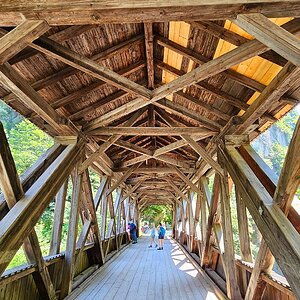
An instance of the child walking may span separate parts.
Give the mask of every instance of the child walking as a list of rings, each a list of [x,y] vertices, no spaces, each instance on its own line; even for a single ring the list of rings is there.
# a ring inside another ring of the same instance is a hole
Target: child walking
[[[156,232],[155,224],[152,224],[151,230],[150,233],[150,239],[151,237],[149,248],[152,248],[152,243],[156,244],[155,245],[155,248],[158,246],[155,240]]]

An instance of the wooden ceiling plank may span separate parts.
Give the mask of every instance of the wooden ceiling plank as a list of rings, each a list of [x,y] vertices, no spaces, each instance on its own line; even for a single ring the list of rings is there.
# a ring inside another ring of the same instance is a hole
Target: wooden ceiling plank
[[[45,21],[41,20],[26,20],[2,37],[0,39],[0,64],[2,65],[22,50],[29,44],[36,39],[49,30],[50,26]]]
[[[210,59],[190,49],[184,47],[164,37],[159,36],[155,36],[155,40],[158,44],[186,57],[195,62],[201,65],[210,61]],[[224,70],[221,74],[233,80],[235,80],[247,87],[260,92],[266,87],[262,84],[233,70],[229,69],[228,70]]]
[[[138,35],[123,42],[113,46],[96,54],[89,59],[91,59],[97,62],[100,62],[124,51],[130,47],[139,43],[144,39],[144,35]],[[73,75],[79,73],[80,71],[71,67],[67,67],[63,69],[33,83],[32,86],[36,91],[40,90],[46,87],[62,80],[63,79]],[[8,94],[3,97],[4,102],[8,103],[14,99],[14,94]],[[119,75],[123,75],[122,73]]]
[[[95,28],[95,25],[73,25],[75,26],[70,26],[64,29],[49,36],[49,37],[57,42],[61,43],[67,40],[71,39],[80,35],[93,28]],[[39,53],[39,52],[29,47],[26,47],[25,49],[18,53],[18,55],[10,59],[9,62],[12,66],[13,65],[31,57]],[[8,32],[4,29],[0,29],[0,35],[5,34]]]
[[[281,27],[277,25],[261,14],[252,14],[248,15],[238,15],[236,19],[232,21],[252,35],[258,40],[262,43],[266,45],[295,65],[300,67],[300,43],[298,38],[291,33]]]
[[[219,38],[232,44],[236,46],[239,46],[244,43],[248,41],[249,41],[249,39],[238,34],[217,24],[210,21],[196,21],[194,22],[188,22],[190,25],[196,28],[211,34],[214,36]],[[268,51],[259,55],[261,57],[273,63],[283,66],[285,65],[287,61],[282,57],[275,52],[271,50]]]
[[[107,68],[103,66],[101,66],[91,59],[77,53],[69,48],[59,44],[54,41],[50,39],[45,37],[41,37],[29,46],[51,57],[59,60],[91,76],[104,81],[110,84],[142,98],[148,100],[151,98],[152,92],[146,88]]]
[[[204,110],[208,113],[215,115],[217,117],[222,119],[226,121],[229,121],[230,117],[231,116],[227,114],[220,110],[216,108],[212,105],[205,102],[197,99],[190,95],[181,91],[174,93],[174,95],[177,95],[182,98],[190,102],[194,103],[198,105]]]

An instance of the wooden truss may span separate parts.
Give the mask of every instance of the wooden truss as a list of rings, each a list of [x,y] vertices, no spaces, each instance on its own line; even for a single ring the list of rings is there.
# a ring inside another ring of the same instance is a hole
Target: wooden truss
[[[300,298],[300,237],[300,216],[291,204],[300,182],[300,162],[298,153],[300,145],[299,120],[290,144],[281,175],[278,179],[250,145],[251,141],[299,102],[300,64],[300,18],[300,1],[226,1],[192,1],[182,3],[178,1],[135,1],[128,2],[87,1],[75,5],[54,1],[40,2],[26,1],[4,1],[0,8],[0,97],[8,104],[54,138],[55,144],[28,170],[19,177],[2,125],[0,129],[0,255],[0,282],[8,296],[13,295],[12,283],[21,282],[18,292],[31,297],[34,293],[45,299],[62,299],[106,261],[113,252],[121,250],[128,241],[125,225],[132,219],[139,225],[141,212],[148,206],[154,204],[170,205],[173,212],[173,235],[191,253],[196,255],[202,271],[209,275],[215,283],[218,295],[232,299],[262,299],[269,289],[293,298]],[[48,256],[43,258],[35,230],[35,225],[53,198],[55,202],[54,221]],[[236,66],[258,57],[263,64],[271,64],[271,69],[259,71],[272,73],[267,84],[237,71]],[[252,258],[248,225],[249,212],[263,237],[256,260]],[[183,21],[190,26],[185,47],[168,36],[171,22]],[[234,248],[230,200],[235,194],[241,257],[237,258]],[[14,271],[5,271],[11,260],[22,245],[29,264]],[[62,232],[67,194],[72,198],[65,252],[61,250]],[[285,286],[273,278],[271,272],[275,259],[289,283]],[[215,56],[217,45],[222,40],[234,46],[231,50]],[[243,35],[224,26],[226,18],[253,36]],[[97,193],[93,194],[90,176],[91,169],[100,177]],[[291,17],[281,27],[267,18]],[[181,58],[179,67],[166,58],[166,53]],[[31,289],[24,291],[27,280]]]

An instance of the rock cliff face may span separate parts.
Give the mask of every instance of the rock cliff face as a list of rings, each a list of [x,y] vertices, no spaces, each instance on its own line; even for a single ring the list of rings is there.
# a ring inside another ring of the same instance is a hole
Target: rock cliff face
[[[272,126],[266,131],[257,138],[252,143],[253,148],[261,155],[266,158],[270,157],[270,152],[273,144],[275,143],[279,143],[282,147],[287,147],[289,143],[289,139],[288,134],[287,134],[274,124],[273,126]]]

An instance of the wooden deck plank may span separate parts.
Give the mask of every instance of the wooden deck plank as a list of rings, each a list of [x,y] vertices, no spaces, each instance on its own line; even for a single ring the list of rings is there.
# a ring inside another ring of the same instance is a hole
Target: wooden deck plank
[[[74,292],[65,299],[73,300],[94,299],[190,299],[218,299],[209,283],[201,276],[193,265],[178,246],[173,240],[166,239],[164,250],[158,251],[154,248],[148,248],[149,238],[145,236],[139,239],[137,244],[131,245],[119,255],[98,270],[94,276],[86,283],[79,294],[80,287],[76,292]]]

